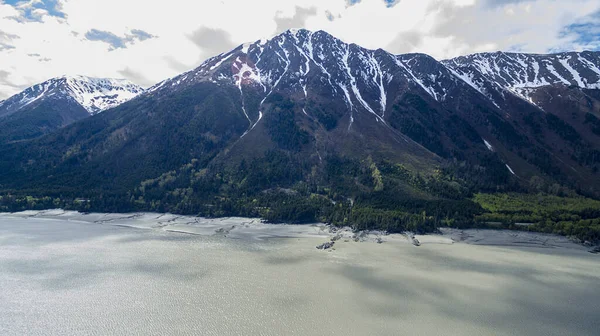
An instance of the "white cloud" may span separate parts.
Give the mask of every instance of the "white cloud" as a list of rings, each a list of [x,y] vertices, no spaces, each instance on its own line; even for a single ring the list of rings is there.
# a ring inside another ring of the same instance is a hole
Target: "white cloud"
[[[78,74],[107,77],[126,77],[142,85],[148,85],[197,66],[201,61],[224,48],[270,36],[289,25],[301,25],[312,30],[322,29],[348,42],[353,42],[369,48],[383,48],[395,53],[410,52],[424,52],[440,59],[473,52],[517,49],[527,52],[543,52],[559,49],[576,49],[590,44],[578,43],[572,35],[564,34],[564,28],[600,10],[600,2],[593,0],[558,1],[552,0],[501,1],[481,0],[402,0],[389,7],[384,0],[363,0],[352,5],[346,0],[254,0],[206,0],[200,1],[178,0],[163,1],[143,0],[26,0],[15,7],[0,0],[0,63],[3,76],[0,80],[0,99],[17,92],[24,87],[63,74]],[[113,37],[122,38],[126,47],[116,48],[101,40],[89,41],[86,36],[90,31],[104,32]],[[43,5],[49,3],[61,12],[61,16],[52,16],[53,10],[44,9]],[[132,32],[150,34],[152,38],[131,39]],[[214,44],[205,38],[215,36]]]

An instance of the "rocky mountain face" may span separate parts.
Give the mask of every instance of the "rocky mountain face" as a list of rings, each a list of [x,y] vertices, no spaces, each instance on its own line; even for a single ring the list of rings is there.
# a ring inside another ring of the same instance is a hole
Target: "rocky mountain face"
[[[142,88],[126,80],[92,78],[81,76],[66,76],[52,79],[42,83],[37,84],[6,100],[0,102],[0,140],[5,141],[22,140],[46,134],[73,122],[116,106],[131,99],[144,91]]]
[[[237,88],[239,104],[247,125],[241,142],[235,146],[242,149],[241,154],[251,152],[253,148],[246,148],[245,143],[251,143],[256,128],[259,137],[268,121],[263,120],[275,97],[284,97],[294,102],[293,117],[296,123],[314,129],[314,153],[331,151],[360,152],[361,146],[369,146],[368,152],[375,156],[387,150],[383,156],[395,156],[410,161],[421,161],[425,158],[447,157],[465,143],[479,151],[485,150],[484,141],[457,129],[468,124],[463,115],[446,111],[444,105],[460,105],[462,114],[500,113],[490,101],[444,66],[429,56],[420,54],[396,56],[383,50],[368,50],[353,44],[347,44],[322,31],[290,30],[270,40],[256,41],[210,59],[196,69],[158,84],[148,90],[148,95],[167,96],[196,83],[209,83],[222,87]],[[455,127],[444,132],[444,124],[451,124]]]
[[[486,97],[505,113],[507,118],[522,128],[524,133],[535,140],[548,153],[536,158],[529,157],[529,161],[538,162],[537,166],[542,166],[547,174],[557,175],[561,165],[566,179],[597,180],[594,176],[598,170],[600,136],[598,118],[600,114],[600,53],[587,51],[579,53],[573,52],[545,55],[541,55],[497,52],[477,54],[441,62],[458,77],[462,79]],[[541,164],[540,159],[548,164]]]
[[[598,173],[600,165],[600,99],[600,54],[591,52],[550,55],[534,55],[499,53],[473,55],[440,62],[424,54],[393,55],[383,50],[369,50],[353,44],[347,44],[322,31],[291,30],[272,38],[247,44],[207,60],[196,69],[160,83],[130,101],[34,141],[0,147],[0,184],[7,191],[34,180],[36,188],[58,190],[75,195],[112,192],[126,194],[140,204],[177,204],[189,210],[218,200],[247,197],[276,188],[288,189],[308,182],[310,193],[340,199],[368,197],[400,197],[428,199],[464,197],[465,192],[545,188],[556,184],[594,195],[600,188]]]
[[[509,92],[535,105],[539,104],[533,98],[537,90],[553,86],[569,86],[587,90],[600,89],[600,53],[587,51],[580,53],[573,52],[545,55],[495,52],[497,53],[486,53],[464,56],[442,62],[459,77],[500,106],[506,101],[505,92]]]

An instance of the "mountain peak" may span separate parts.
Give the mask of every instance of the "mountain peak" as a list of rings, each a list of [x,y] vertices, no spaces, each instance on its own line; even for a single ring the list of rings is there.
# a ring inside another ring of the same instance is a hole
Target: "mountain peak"
[[[118,105],[133,98],[144,91],[144,89],[125,79],[97,78],[78,75],[76,76],[69,76],[65,77],[68,87],[67,92],[92,115]]]
[[[63,75],[32,86],[0,103],[0,115],[6,115],[11,114],[29,105],[43,100],[50,97],[56,98],[61,97],[71,99],[78,103],[90,114],[95,114],[120,104],[133,98],[144,91],[140,86],[136,85],[125,79],[97,78],[79,75]]]
[[[232,85],[238,88],[251,128],[260,121],[263,105],[273,93],[282,93],[299,98],[307,106],[314,95],[326,95],[346,106],[348,111],[347,121],[350,130],[359,110],[380,121],[385,117],[387,109],[391,106],[385,97],[394,88],[414,88],[441,102],[452,96],[451,92],[455,86],[472,88],[484,96],[497,108],[501,109],[507,93],[531,102],[529,89],[557,84],[574,85],[585,89],[600,88],[600,53],[567,53],[544,55],[497,52],[474,54],[440,62],[425,54],[412,54],[394,55],[382,49],[371,50],[352,43],[347,43],[322,30],[314,32],[306,29],[289,29],[273,37],[243,44],[232,50],[208,59],[194,70],[158,84],[148,91],[164,90],[168,93],[202,82],[210,82],[219,85]],[[258,106],[246,107],[244,98],[251,93],[258,95]],[[303,113],[310,115],[310,109],[303,109]]]

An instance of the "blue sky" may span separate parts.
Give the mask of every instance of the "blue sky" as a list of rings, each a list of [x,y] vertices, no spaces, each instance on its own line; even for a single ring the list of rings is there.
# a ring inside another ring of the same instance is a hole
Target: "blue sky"
[[[4,3],[14,6],[18,8],[20,4],[21,5],[25,4],[30,6],[23,9],[23,17],[30,20],[36,20],[40,19],[33,13],[35,9],[42,9],[48,12],[49,15],[57,17],[64,18],[65,14],[60,10],[60,3],[56,0],[42,0],[33,2],[20,0],[5,0]]]
[[[570,24],[564,27],[560,34],[563,36],[572,36],[577,44],[585,46],[585,49],[594,50],[600,50],[600,11],[597,12],[582,18],[575,23]],[[555,50],[560,50],[560,48],[556,48]]]
[[[121,37],[107,31],[101,31],[96,29],[92,29],[85,34],[85,38],[90,41],[99,41],[104,42],[110,45],[110,50],[118,49],[121,48],[125,49],[129,43],[136,41],[142,41],[153,38],[155,37],[153,35],[142,30],[137,29],[133,29],[128,33]]]
[[[204,0],[200,1],[180,0],[159,1],[138,0],[0,0],[0,100],[32,84],[63,74],[126,78],[145,87],[195,67],[207,58],[235,47],[242,43],[272,36],[289,28],[322,29],[343,40],[374,49],[382,48],[394,53],[422,52],[443,59],[471,53],[500,50],[539,53],[578,50],[600,50],[600,1],[596,0],[293,0]]]

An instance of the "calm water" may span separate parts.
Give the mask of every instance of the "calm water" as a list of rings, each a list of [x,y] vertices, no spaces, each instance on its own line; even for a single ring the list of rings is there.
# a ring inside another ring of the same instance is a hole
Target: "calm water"
[[[585,252],[559,249],[515,249],[458,244],[413,246],[405,243],[338,243],[334,252],[317,251],[315,247],[323,238],[251,240],[201,236],[111,225],[62,220],[0,217],[0,335],[390,335],[599,335],[600,329],[600,257]]]

